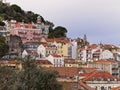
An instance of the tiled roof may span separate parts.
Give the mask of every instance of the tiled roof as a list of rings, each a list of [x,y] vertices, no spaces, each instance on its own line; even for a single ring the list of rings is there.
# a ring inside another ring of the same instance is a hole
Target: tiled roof
[[[120,90],[120,85],[119,87],[111,88],[111,90]]]
[[[52,64],[50,61],[46,60],[36,60],[38,64]]]
[[[104,44],[103,47],[105,49],[107,49],[118,48],[114,45],[108,44]]]
[[[55,54],[51,54],[51,56],[56,57],[62,57],[59,55]]]
[[[87,76],[82,80],[87,81],[91,81],[95,80],[98,81],[102,80],[103,81],[107,81],[108,79],[112,81],[116,79],[117,81],[118,79],[110,74],[110,73],[100,70],[101,71],[96,71],[89,74],[87,75],[89,76]]]
[[[97,68],[84,68],[82,69],[84,73],[90,73],[95,71],[99,69]]]
[[[113,60],[103,60],[105,59],[96,61],[96,63],[117,63],[117,61]]]
[[[98,45],[96,44],[91,44],[93,45],[89,45],[88,48],[90,49],[94,49],[98,47]]]
[[[20,63],[20,61],[14,60],[0,60],[0,63],[3,64],[16,64]]]
[[[37,55],[37,53],[38,55],[37,50],[26,50],[26,52],[30,54],[34,54]]]
[[[41,44],[39,42],[35,42],[31,41],[33,42],[27,42],[24,44]]]
[[[54,70],[58,72],[59,74],[59,76],[64,77],[73,77],[77,75],[78,75],[78,68],[74,67],[51,67],[47,69],[52,70]]]
[[[100,53],[100,49],[99,49],[94,52],[99,53]]]

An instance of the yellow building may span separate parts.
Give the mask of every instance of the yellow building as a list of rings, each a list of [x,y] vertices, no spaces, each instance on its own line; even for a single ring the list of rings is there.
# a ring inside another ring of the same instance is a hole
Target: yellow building
[[[68,57],[68,45],[70,41],[68,39],[64,39],[58,38],[59,39],[54,38],[56,39],[46,39],[46,42],[49,44],[53,44],[57,46],[57,49],[58,55],[66,57]]]
[[[0,64],[1,66],[5,66],[13,68],[20,70],[22,69],[22,63],[20,61],[14,60],[0,60]]]

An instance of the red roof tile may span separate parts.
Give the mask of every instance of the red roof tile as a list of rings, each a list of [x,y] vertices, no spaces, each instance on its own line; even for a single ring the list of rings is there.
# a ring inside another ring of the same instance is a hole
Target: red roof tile
[[[96,61],[96,63],[117,63],[117,61],[113,60],[100,60]]]
[[[55,54],[51,54],[51,56],[56,57],[62,57],[59,55]]]
[[[120,85],[119,87],[111,88],[111,90],[120,90]]]
[[[90,73],[95,71],[99,69],[97,68],[83,68],[83,72],[86,73]]]
[[[37,60],[35,61],[39,64],[52,64],[50,61],[46,60]]]
[[[105,81],[108,79],[112,80],[116,79],[119,80],[117,78],[113,76],[109,73],[104,71],[97,71],[93,72],[89,74],[87,75],[89,76],[87,76],[82,80],[87,81],[92,81],[93,79],[99,81],[101,79],[103,79]]]
[[[37,50],[26,50],[26,52],[30,54],[34,54],[37,55],[37,53],[38,55]]]
[[[0,63],[3,64],[16,64],[20,63],[20,61],[12,60],[0,60]]]
[[[52,70],[54,70],[58,72],[59,74],[59,76],[64,77],[73,77],[77,75],[78,75],[78,68],[74,67],[51,67],[47,69]]]

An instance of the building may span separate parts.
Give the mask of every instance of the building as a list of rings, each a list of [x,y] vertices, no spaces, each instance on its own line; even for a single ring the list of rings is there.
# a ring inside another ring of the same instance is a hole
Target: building
[[[58,54],[57,46],[55,45],[51,45],[46,43],[42,43],[42,45],[41,43],[37,49],[38,55],[39,53],[39,58],[44,58],[52,54]]]
[[[21,70],[22,68],[22,63],[20,61],[14,60],[0,60],[0,65],[3,66],[4,66],[16,69]]]
[[[77,43],[74,39],[73,41],[71,40],[68,44],[68,57],[75,59],[77,58]]]
[[[27,42],[23,44],[23,50],[37,50],[38,46],[39,46],[39,42]]]
[[[42,30],[37,28],[35,25],[31,24],[17,23],[16,23],[14,27],[14,28],[11,29],[10,32],[11,35],[16,35],[22,38],[20,39],[22,40],[23,44],[27,42],[39,42],[41,37],[42,37]]]
[[[5,36],[7,36],[9,34],[9,30],[7,30],[4,26],[0,26],[0,35]]]
[[[92,88],[95,88],[93,89],[83,89],[86,90],[111,90],[111,88],[114,88],[119,86],[120,84],[120,83],[119,79],[113,76],[109,73],[102,70],[98,70],[93,72],[92,72],[86,75],[84,75],[84,78],[79,81],[81,81],[88,86]],[[83,85],[79,86],[82,87],[82,86]]]
[[[53,65],[50,61],[43,59],[41,60],[36,60],[38,66],[41,67],[45,67],[50,68],[48,67],[53,67]]]
[[[114,59],[113,53],[112,52],[108,50],[105,50],[101,52],[100,55],[100,59]]]
[[[50,55],[46,58],[46,59],[51,62],[54,66],[55,67],[63,67],[64,65],[64,58],[62,56],[54,54]]]
[[[33,60],[34,59],[37,59],[38,58],[38,54],[37,50],[24,50],[22,53],[22,58],[25,58],[27,56],[31,56]]]
[[[88,63],[88,67],[93,68],[98,68],[108,72],[112,75],[118,77],[119,77],[119,65],[117,61],[113,60],[108,60],[102,59],[104,60],[100,60],[93,62]]]

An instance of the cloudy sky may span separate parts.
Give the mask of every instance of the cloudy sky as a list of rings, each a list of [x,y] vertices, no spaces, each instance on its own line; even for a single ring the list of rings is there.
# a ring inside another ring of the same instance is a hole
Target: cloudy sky
[[[16,4],[26,11],[32,11],[35,13],[37,13],[44,17],[44,19],[52,22],[56,25],[54,26],[62,26],[67,28],[68,32],[67,36],[72,38],[76,38],[79,37],[83,38],[84,34],[88,35],[87,36],[87,39],[92,43],[106,43],[111,44],[120,45],[120,0],[6,0],[6,1],[11,3],[12,4]]]

